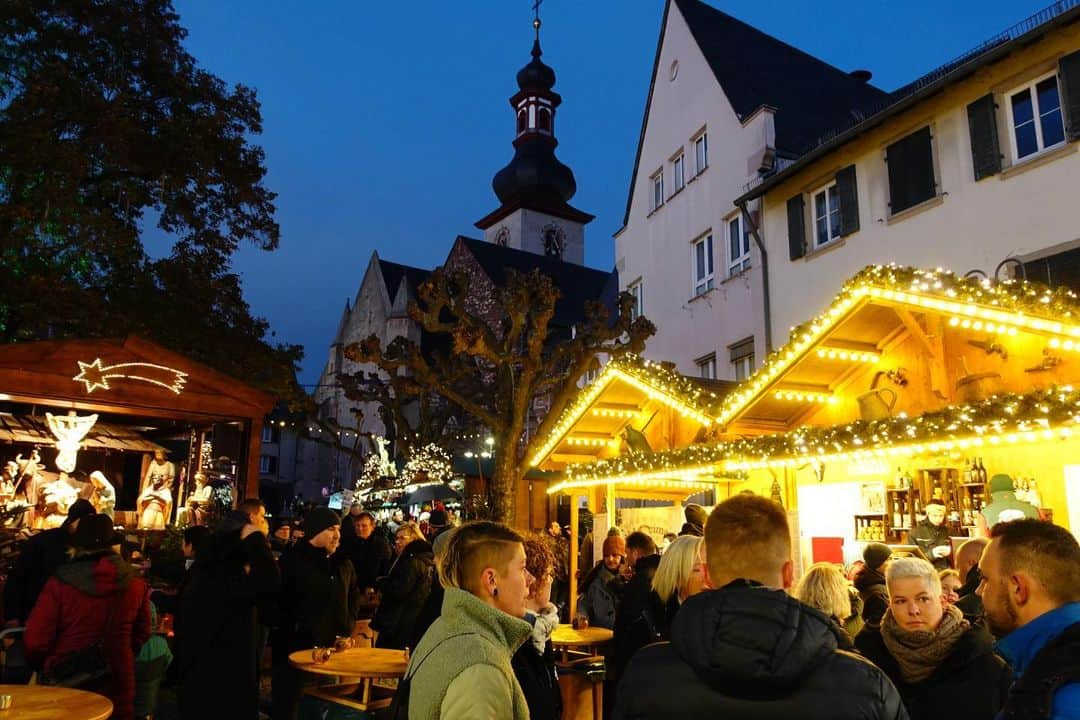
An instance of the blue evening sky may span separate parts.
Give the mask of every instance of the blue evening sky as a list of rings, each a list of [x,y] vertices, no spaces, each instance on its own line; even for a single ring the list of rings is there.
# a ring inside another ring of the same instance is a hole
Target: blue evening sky
[[[306,346],[301,383],[316,383],[346,299],[354,296],[373,249],[384,259],[429,268],[443,261],[456,234],[480,236],[472,224],[497,206],[490,179],[512,156],[513,117],[507,99],[516,91],[515,72],[530,59],[532,0],[467,0],[463,2],[326,0],[303,3],[263,0],[173,0],[189,33],[187,45],[200,64],[226,81],[256,87],[262,106],[268,185],[276,194],[283,241],[274,254],[245,248],[235,260],[253,311],[269,319],[278,338]],[[545,0],[542,7],[544,60],[555,69],[564,102],[557,115],[558,156],[575,171],[579,191],[571,203],[597,216],[587,230],[587,265],[607,269],[613,265],[612,234],[621,224],[664,4],[664,0]],[[933,0],[885,1],[707,0],[720,9],[842,69],[869,68],[877,86],[889,91],[944,63],[1047,5],[1049,0]]]

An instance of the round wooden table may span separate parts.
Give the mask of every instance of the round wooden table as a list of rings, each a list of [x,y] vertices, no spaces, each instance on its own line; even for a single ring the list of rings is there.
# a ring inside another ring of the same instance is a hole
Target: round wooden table
[[[586,648],[590,654],[596,655],[597,647],[613,640],[613,631],[605,628],[591,626],[583,629],[575,629],[569,624],[560,624],[553,632],[551,640],[554,647],[562,651],[564,663],[567,659],[567,651],[574,648]]]
[[[0,720],[68,720],[105,720],[112,714],[113,706],[111,701],[100,695],[80,690],[38,685],[0,685],[0,695],[8,695],[12,697],[11,706],[6,710],[0,710]]]
[[[299,670],[321,675],[339,677],[346,682],[336,685],[327,685],[306,689],[306,693],[328,702],[364,711],[370,711],[389,706],[395,686],[373,685],[373,681],[397,680],[404,676],[408,666],[408,660],[403,650],[363,647],[332,653],[327,663],[316,663],[312,657],[312,649],[296,651],[289,655],[289,662]]]

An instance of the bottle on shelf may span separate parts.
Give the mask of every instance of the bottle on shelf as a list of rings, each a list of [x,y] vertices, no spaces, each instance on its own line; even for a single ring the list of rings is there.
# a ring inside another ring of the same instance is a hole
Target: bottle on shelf
[[[1030,504],[1038,508],[1042,508],[1041,498],[1034,478],[1030,478],[1028,487],[1027,500]]]
[[[972,458],[968,467],[965,472],[965,478],[964,482],[971,484],[979,482],[978,478],[979,476],[975,459]]]
[[[895,500],[892,522],[892,526],[894,529],[904,527],[904,500],[898,496]]]
[[[973,516],[970,498],[965,496],[963,499],[962,506],[961,521],[963,526],[973,526]]]
[[[978,460],[978,478],[977,482],[985,484],[988,480],[988,474],[986,469],[980,457]]]
[[[902,489],[905,487],[904,482],[904,475],[902,471],[902,468],[898,466],[897,469],[897,473],[895,483],[895,487],[898,489]]]
[[[1015,481],[1014,486],[1014,494],[1017,500],[1024,502],[1028,502],[1028,489],[1027,480],[1022,476],[1018,476]]]

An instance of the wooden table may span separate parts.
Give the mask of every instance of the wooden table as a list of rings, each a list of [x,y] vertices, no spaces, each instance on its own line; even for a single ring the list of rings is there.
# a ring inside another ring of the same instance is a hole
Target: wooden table
[[[0,711],[0,720],[98,720],[104,720],[112,714],[113,706],[111,701],[100,695],[80,690],[38,685],[0,685],[0,694],[12,696],[11,708]]]
[[[375,685],[372,681],[389,679],[396,680],[404,676],[408,665],[408,661],[403,650],[367,648],[353,648],[345,651],[333,653],[326,663],[314,663],[311,649],[297,651],[289,655],[289,662],[299,670],[316,674],[341,678],[345,682],[306,689],[307,694],[332,703],[364,711],[374,710],[389,706],[394,688]]]
[[[591,655],[596,655],[599,646],[611,641],[613,637],[613,631],[605,628],[591,626],[583,629],[575,629],[569,624],[560,624],[553,632],[551,640],[554,647],[562,651],[562,658],[565,663],[568,659],[568,651],[573,648],[585,648]]]

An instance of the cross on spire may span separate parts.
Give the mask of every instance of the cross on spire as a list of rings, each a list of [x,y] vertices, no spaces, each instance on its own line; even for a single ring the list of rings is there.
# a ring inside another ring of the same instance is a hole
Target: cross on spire
[[[532,7],[534,11],[534,18],[533,25],[536,32],[536,40],[539,41],[539,33],[541,25],[540,14],[540,7],[542,4],[543,0],[534,0]]]

